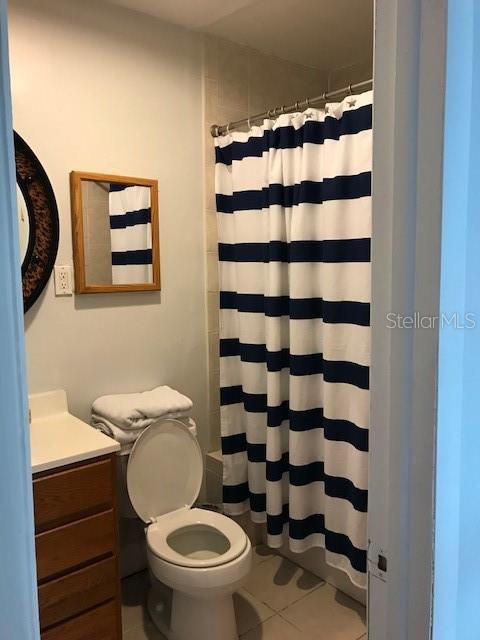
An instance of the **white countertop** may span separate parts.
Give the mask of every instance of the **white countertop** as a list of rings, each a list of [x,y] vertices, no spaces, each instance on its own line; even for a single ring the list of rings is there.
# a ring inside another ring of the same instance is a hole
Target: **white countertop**
[[[30,395],[29,399],[31,418],[30,432],[31,436],[31,455],[32,473],[48,470],[112,453],[120,450],[120,445],[114,440],[69,413],[65,391],[58,390],[46,393]]]

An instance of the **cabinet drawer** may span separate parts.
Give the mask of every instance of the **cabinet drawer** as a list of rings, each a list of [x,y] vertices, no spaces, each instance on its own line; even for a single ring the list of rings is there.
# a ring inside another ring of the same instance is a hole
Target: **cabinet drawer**
[[[119,633],[117,607],[115,602],[110,602],[46,631],[41,634],[41,640],[121,640]]]
[[[114,511],[110,510],[94,516],[88,517],[73,523],[36,535],[37,576],[39,581],[44,581],[50,577],[54,577],[92,561],[114,553],[116,542]]]
[[[61,471],[33,479],[33,485],[36,533],[50,529],[97,512],[104,511],[112,507],[113,499],[113,471],[111,458]]]
[[[40,586],[38,590],[38,596],[40,615],[40,625],[42,629],[55,625],[63,620],[68,619],[116,597],[117,574],[115,558],[109,558],[65,576],[48,582]]]

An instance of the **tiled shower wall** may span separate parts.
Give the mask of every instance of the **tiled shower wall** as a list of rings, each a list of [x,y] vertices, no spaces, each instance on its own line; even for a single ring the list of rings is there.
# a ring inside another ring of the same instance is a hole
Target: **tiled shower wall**
[[[331,70],[328,77],[328,90],[331,91],[353,84],[361,82],[372,78],[373,66],[372,56],[370,54],[370,57],[351,65]]]
[[[328,74],[316,69],[305,67],[264,54],[249,48],[206,35],[204,43],[204,105],[205,145],[205,211],[208,313],[209,399],[210,451],[218,450],[220,446],[219,363],[219,327],[218,318],[219,296],[217,239],[214,176],[214,150],[213,139],[210,134],[210,126],[238,120],[274,107],[292,103],[307,97],[323,93],[328,83]]]

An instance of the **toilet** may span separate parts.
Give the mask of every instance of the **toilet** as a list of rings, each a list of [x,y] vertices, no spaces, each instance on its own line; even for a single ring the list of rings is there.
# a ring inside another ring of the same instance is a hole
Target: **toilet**
[[[149,599],[149,610],[156,625],[169,640],[238,640],[238,636],[233,605],[233,593],[243,585],[250,571],[252,554],[250,541],[241,527],[223,514],[192,507],[201,489],[203,474],[203,459],[197,439],[185,425],[175,419],[163,419],[145,429],[135,443],[128,459],[127,470],[127,489],[134,510],[146,525],[147,557],[153,584]],[[170,602],[166,602],[164,585],[170,589]]]

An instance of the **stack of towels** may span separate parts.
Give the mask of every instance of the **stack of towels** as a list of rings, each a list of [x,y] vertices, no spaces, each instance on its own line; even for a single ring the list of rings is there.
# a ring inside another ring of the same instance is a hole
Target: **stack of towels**
[[[149,391],[126,394],[107,395],[100,397],[93,403],[91,425],[112,437],[121,444],[121,453],[128,453],[136,440],[145,428],[160,419],[174,418],[184,423],[196,435],[195,423],[190,416],[193,404],[189,398],[168,386],[159,386]]]

